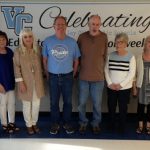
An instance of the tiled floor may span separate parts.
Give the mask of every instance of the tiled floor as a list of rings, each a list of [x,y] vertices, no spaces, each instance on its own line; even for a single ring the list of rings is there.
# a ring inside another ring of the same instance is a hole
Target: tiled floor
[[[94,139],[96,140],[88,139],[46,139],[0,139],[0,150],[149,150],[150,146],[150,141],[124,140],[102,140]]]

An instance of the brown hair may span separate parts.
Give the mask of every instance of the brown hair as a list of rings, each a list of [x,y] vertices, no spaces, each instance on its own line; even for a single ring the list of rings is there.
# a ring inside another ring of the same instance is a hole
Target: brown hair
[[[7,46],[9,42],[8,39],[7,34],[5,32],[1,31],[0,32],[0,37],[4,37],[6,40],[6,46]]]
[[[59,19],[63,19],[64,20],[66,25],[67,25],[66,17],[62,16],[57,16],[54,21],[53,25],[55,25],[57,20]]]

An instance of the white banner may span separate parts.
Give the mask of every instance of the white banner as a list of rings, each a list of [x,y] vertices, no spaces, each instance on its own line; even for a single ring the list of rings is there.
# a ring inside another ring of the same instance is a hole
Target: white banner
[[[147,35],[150,35],[150,3],[136,3],[138,4],[132,3],[54,3],[48,2],[44,3],[28,2],[0,2],[0,30],[4,31],[8,34],[9,40],[9,46],[14,50],[19,44],[18,40],[18,36],[21,29],[26,28],[32,28],[32,29],[36,36],[39,44],[42,45],[43,40],[48,36],[54,34],[53,26],[53,22],[55,18],[59,15],[64,15],[67,19],[68,27],[67,34],[71,36],[76,39],[78,38],[79,34],[87,30],[88,30],[87,22],[90,15],[95,14],[100,15],[102,19],[102,23],[101,30],[107,33],[109,41],[108,43],[108,47],[109,52],[114,50],[114,39],[115,35],[119,32],[126,32],[129,36],[128,50],[129,50],[136,54],[143,49],[144,39]],[[73,111],[77,111],[77,90],[74,90],[73,101]],[[45,111],[49,110],[49,98],[46,96],[46,100],[42,106],[41,110]],[[129,112],[135,111],[136,109],[135,101],[131,101]],[[107,101],[103,101],[102,111],[107,111],[106,102]],[[18,110],[22,108],[19,105]],[[89,107],[93,105],[88,105]]]
[[[107,33],[109,41],[108,46],[110,51],[114,49],[114,38],[117,32],[126,32],[129,36],[130,41],[129,42],[129,49],[134,52],[140,51],[142,49],[144,40],[145,37],[150,34],[150,3],[145,4],[139,3],[138,4],[132,3],[89,3],[50,3],[23,2],[17,3],[19,2],[1,2],[0,13],[0,30],[6,31],[10,40],[10,46],[14,49],[18,44],[18,37],[19,33],[22,28],[31,28],[36,35],[38,43],[41,45],[43,40],[48,36],[53,34],[54,30],[53,29],[53,22],[55,18],[59,15],[63,15],[67,18],[68,26],[67,34],[77,39],[80,33],[84,32],[84,31],[88,30],[87,23],[89,16],[93,14],[97,14],[101,16],[102,22],[101,30]]]

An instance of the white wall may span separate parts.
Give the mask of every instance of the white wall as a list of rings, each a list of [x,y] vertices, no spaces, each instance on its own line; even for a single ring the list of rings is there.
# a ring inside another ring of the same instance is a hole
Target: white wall
[[[115,50],[114,45],[114,38],[117,32],[126,32],[129,36],[129,43],[128,50],[132,52],[136,55],[142,51],[143,43],[146,36],[150,34],[150,3],[145,1],[146,2],[133,2],[129,3],[125,2],[90,2],[73,2],[75,3],[67,2],[44,2],[34,1],[28,2],[21,0],[23,1],[1,1],[0,4],[0,30],[6,31],[10,40],[10,46],[14,51],[18,44],[18,34],[22,28],[31,28],[36,35],[38,41],[40,45],[44,39],[48,36],[54,33],[53,27],[53,22],[55,17],[59,15],[63,15],[67,17],[68,26],[67,34],[71,36],[76,39],[78,38],[79,34],[87,30],[88,30],[87,24],[88,18],[91,14],[96,14],[100,15],[102,19],[102,23],[101,30],[107,33],[109,41],[108,46],[109,52]],[[77,111],[77,105],[78,101],[77,92],[77,81],[75,81],[74,91],[73,98],[73,111]],[[47,96],[43,99],[41,107],[41,111],[49,111],[49,97],[47,91]],[[129,107],[129,112],[135,112],[137,100],[132,98]],[[102,111],[107,111],[106,100],[106,91],[104,91],[104,96],[102,108]],[[91,112],[91,102],[89,101],[87,106],[87,110]],[[17,110],[21,110],[21,103],[17,101]]]

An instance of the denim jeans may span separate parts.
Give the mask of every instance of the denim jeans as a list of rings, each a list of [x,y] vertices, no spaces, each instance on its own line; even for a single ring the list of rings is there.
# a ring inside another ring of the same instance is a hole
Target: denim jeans
[[[95,127],[93,126],[98,126],[101,121],[101,107],[102,97],[104,85],[104,81],[100,81],[94,82],[89,81],[79,80],[79,104],[78,108],[79,114],[79,124],[81,125],[85,125],[85,127],[88,123],[88,120],[86,116],[86,105],[89,94],[90,94],[92,102],[93,102],[93,119],[91,123],[92,126]]]
[[[52,123],[59,123],[60,119],[60,115],[59,104],[60,95],[62,94],[63,100],[63,121],[66,123],[70,122],[71,118],[72,108],[72,96],[73,78],[73,72],[66,74],[55,74],[49,73],[49,77],[50,93],[50,99],[51,115],[51,119]]]

